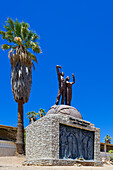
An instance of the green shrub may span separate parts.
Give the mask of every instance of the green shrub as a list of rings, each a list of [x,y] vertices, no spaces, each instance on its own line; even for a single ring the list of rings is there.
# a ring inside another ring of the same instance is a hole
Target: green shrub
[[[109,153],[113,155],[113,150],[110,150]]]

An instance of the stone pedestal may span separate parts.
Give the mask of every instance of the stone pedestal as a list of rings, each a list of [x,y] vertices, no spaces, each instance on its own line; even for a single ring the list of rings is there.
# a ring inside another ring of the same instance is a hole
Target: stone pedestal
[[[61,106],[53,106],[56,107],[56,114],[55,111],[52,115],[52,111],[51,108],[47,115],[35,122],[29,125],[26,129],[26,160],[23,164],[32,165],[73,165],[80,161],[83,165],[101,165],[100,158],[100,129],[95,127],[94,125],[87,121],[84,121],[80,115],[79,116],[80,112],[79,113],[78,111],[76,116],[70,114],[67,113],[69,113],[69,109],[72,109],[72,107],[68,106],[64,109],[57,108]],[[81,156],[84,160],[78,160]]]

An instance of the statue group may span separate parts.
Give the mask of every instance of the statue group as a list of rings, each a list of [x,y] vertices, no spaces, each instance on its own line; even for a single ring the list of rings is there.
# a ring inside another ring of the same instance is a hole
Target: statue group
[[[69,105],[69,106],[71,105],[72,95],[72,86],[75,82],[75,78],[74,74],[72,74],[73,80],[73,82],[69,82],[70,79],[68,75],[66,78],[66,79],[65,81],[64,74],[63,72],[60,72],[61,66],[58,65],[56,66],[58,78],[59,84],[59,88],[57,97],[56,102],[55,104],[58,105],[61,97],[62,97],[61,102],[61,104],[64,104],[65,101],[65,105]]]

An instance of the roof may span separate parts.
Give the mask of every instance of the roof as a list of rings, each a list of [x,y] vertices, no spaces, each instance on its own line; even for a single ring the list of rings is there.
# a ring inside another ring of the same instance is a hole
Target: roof
[[[15,130],[18,128],[15,127],[3,125],[0,125],[0,128],[9,129],[7,128]]]
[[[106,145],[113,146],[113,144],[106,143]],[[100,142],[100,145],[105,145],[105,143]]]

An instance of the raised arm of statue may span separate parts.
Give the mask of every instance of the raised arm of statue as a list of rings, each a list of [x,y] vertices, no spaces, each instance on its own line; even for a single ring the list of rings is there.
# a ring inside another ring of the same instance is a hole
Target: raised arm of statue
[[[56,68],[57,69],[58,81],[60,81],[60,75],[59,68],[61,68],[61,66],[57,65]]]
[[[72,84],[76,83],[75,82],[75,78],[74,74],[72,74],[73,80]]]

